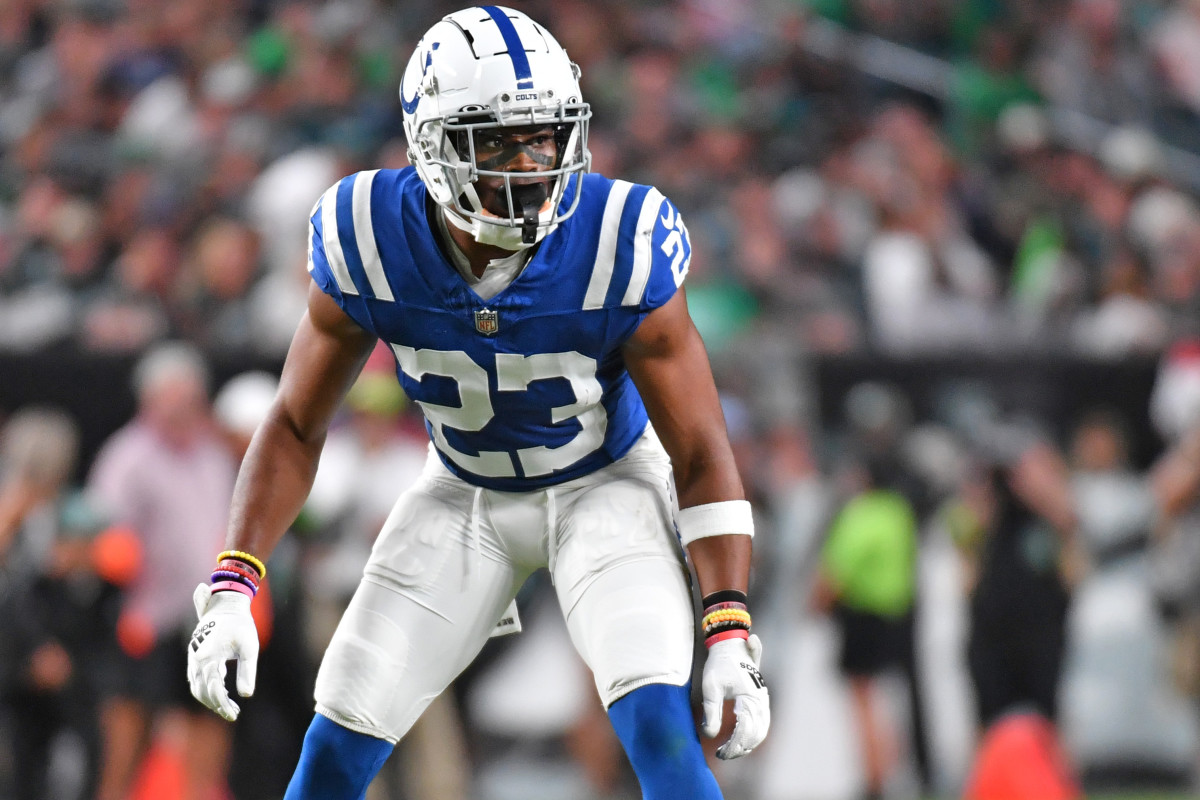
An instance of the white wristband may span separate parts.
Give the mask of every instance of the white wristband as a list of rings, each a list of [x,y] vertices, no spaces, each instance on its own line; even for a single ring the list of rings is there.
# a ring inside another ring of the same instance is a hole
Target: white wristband
[[[720,535],[747,535],[753,538],[754,530],[752,513],[750,502],[743,500],[733,500],[712,503],[680,509],[677,519],[677,527],[682,544],[686,546],[697,539]]]

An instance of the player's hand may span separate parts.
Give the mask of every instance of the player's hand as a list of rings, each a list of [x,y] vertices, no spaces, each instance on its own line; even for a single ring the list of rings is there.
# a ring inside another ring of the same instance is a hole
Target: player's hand
[[[704,718],[701,731],[709,738],[716,737],[721,727],[724,700],[734,699],[735,726],[729,740],[717,749],[716,756],[725,760],[737,758],[749,753],[765,739],[770,723],[769,695],[763,678],[758,668],[761,660],[761,644],[757,635],[751,634],[748,639],[729,639],[715,643],[709,650],[703,671],[702,690]]]
[[[247,698],[254,692],[259,642],[256,627],[250,611],[250,597],[235,591],[211,592],[210,585],[200,584],[194,592],[193,599],[199,620],[188,646],[188,677],[193,697],[228,721],[235,721],[240,711],[239,707],[230,697],[225,687],[226,661],[237,660],[237,693]]]

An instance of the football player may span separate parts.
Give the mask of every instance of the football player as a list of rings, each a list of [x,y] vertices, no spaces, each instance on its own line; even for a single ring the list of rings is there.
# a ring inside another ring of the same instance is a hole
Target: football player
[[[434,698],[471,662],[491,634],[514,626],[512,599],[531,572],[548,566],[575,647],[594,674],[595,686],[649,800],[709,800],[722,796],[702,752],[689,704],[695,621],[684,552],[694,568],[704,606],[703,731],[716,736],[725,701],[733,699],[736,724],[716,755],[733,759],[752,751],[768,733],[769,705],[746,596],[754,526],[733,459],[704,346],[689,317],[682,287],[692,250],[679,210],[656,189],[589,173],[589,106],[581,97],[578,68],[548,31],[521,12],[488,5],[449,14],[424,35],[407,66],[399,89],[412,168],[361,172],[340,180],[320,198],[310,217],[308,308],[291,345],[273,408],[254,439],[239,476],[227,544],[211,580],[194,593],[200,621],[189,648],[189,681],[196,698],[228,720],[240,713],[224,686],[226,660],[237,660],[237,693],[252,694],[258,644],[249,602],[266,572],[265,560],[306,499],[330,419],[378,339],[394,351],[399,382],[426,417],[432,452],[420,482],[403,492],[382,528],[359,587],[323,658],[315,688],[316,712],[286,799],[359,799],[390,751]]]

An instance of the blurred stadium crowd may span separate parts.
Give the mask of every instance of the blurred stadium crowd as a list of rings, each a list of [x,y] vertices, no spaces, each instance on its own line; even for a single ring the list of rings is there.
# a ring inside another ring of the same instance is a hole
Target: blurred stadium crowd
[[[746,483],[760,513],[756,586],[777,722],[761,755],[720,768],[733,797],[791,800],[813,797],[956,795],[978,775],[975,743],[995,716],[995,662],[979,632],[1019,623],[1017,638],[1045,643],[1024,665],[1052,688],[1006,691],[1054,722],[1083,785],[1192,786],[1200,753],[1200,446],[1200,3],[1195,0],[520,0],[519,7],[549,27],[583,69],[595,171],[657,186],[683,210],[694,245],[688,303],[710,349]],[[278,798],[309,716],[312,670],[394,495],[425,457],[419,418],[397,395],[386,358],[368,365],[327,448],[310,505],[271,564],[270,634],[256,696],[236,729],[190,712],[178,639],[191,631],[190,588],[206,577],[223,532],[181,508],[226,509],[235,466],[274,378],[259,371],[216,382],[204,362],[278,366],[304,306],[307,215],[335,179],[359,169],[407,165],[396,85],[418,35],[457,3],[427,0],[0,0],[0,352],[30,365],[84,356],[132,370],[138,413],[98,454],[80,452],[76,421],[47,408],[0,407],[0,778],[0,797]],[[494,650],[418,728],[380,782],[378,798],[626,798],[633,784],[563,640],[530,631]],[[884,364],[895,385],[875,375],[832,398],[808,367],[819,358]],[[557,666],[561,689],[538,683],[518,703],[491,688],[488,669],[516,671],[531,660]],[[1094,384],[1085,399],[1039,405],[1037,395],[1071,393],[1070,378],[1029,372],[1041,362],[1086,368]],[[1038,600],[1017,623],[988,616],[1004,595],[979,599],[994,567],[1004,588]],[[845,647],[864,622],[846,608],[886,619],[886,653],[852,653]],[[980,384],[939,374],[936,360],[1000,365]],[[886,597],[853,598],[860,569],[894,588]],[[891,532],[854,545],[855,509]],[[1121,385],[1130,364],[1151,365],[1142,388]],[[1135,395],[1135,410],[1106,408],[1106,391]],[[179,459],[156,462],[157,441],[174,442]],[[900,504],[852,505],[878,491]],[[541,586],[522,599],[536,610]]]
[[[1200,12],[1186,2],[861,0],[641,3],[524,3],[547,20],[580,65],[595,114],[591,143],[596,170],[654,184],[688,210],[698,255],[693,282],[730,289],[742,300],[725,314],[757,313],[791,323],[787,334],[815,352],[845,352],[872,346],[896,352],[1052,349],[1101,357],[1157,352],[1174,337],[1195,331],[1200,218],[1194,199],[1200,104]],[[304,287],[302,230],[312,194],[349,170],[405,164],[396,93],[397,76],[421,27],[454,3],[165,2],[149,0],[10,0],[0,12],[0,243],[2,247],[0,347],[31,349],[69,340],[91,351],[131,351],[169,335],[211,347],[283,352]]]

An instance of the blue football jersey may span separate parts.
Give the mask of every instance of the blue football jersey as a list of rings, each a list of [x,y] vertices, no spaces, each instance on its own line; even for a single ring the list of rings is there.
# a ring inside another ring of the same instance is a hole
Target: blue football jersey
[[[562,482],[599,469],[624,455],[646,429],[647,413],[622,360],[621,349],[646,314],[670,300],[686,276],[691,254],[689,238],[678,210],[655,188],[589,175],[573,182],[562,204],[570,204],[575,190],[583,192],[576,212],[544,238],[530,262],[511,284],[490,300],[482,301],[439,249],[427,215],[427,193],[414,168],[365,171],[343,178],[322,196],[311,216],[308,270],[318,285],[357,323],[389,344],[397,360],[397,377],[408,396],[422,407],[431,440],[449,470],[472,484],[507,491],[528,490]]]

